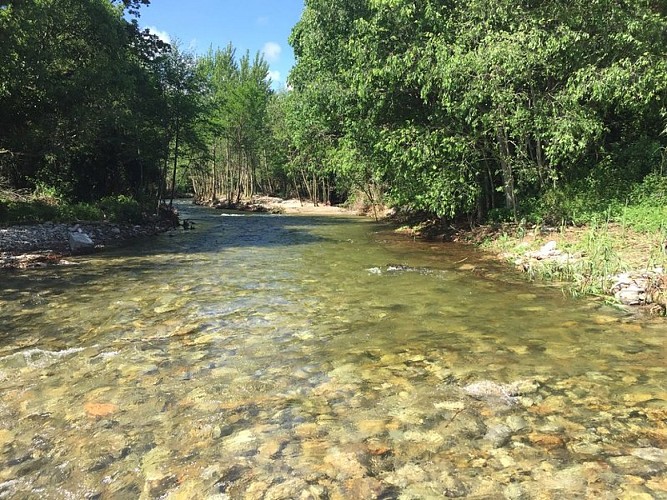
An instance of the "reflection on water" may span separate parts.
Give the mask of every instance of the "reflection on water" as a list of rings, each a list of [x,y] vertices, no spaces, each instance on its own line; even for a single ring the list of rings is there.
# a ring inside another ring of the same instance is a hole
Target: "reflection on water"
[[[454,497],[491,498],[667,498],[667,375],[664,322],[636,321],[600,304],[571,301],[555,290],[530,286],[497,270],[469,249],[401,241],[360,219],[271,216],[222,217],[220,212],[191,207],[186,217],[198,219],[197,231],[165,235],[125,250],[79,259],[79,266],[3,274],[0,299],[0,498],[431,498]],[[477,270],[458,270],[464,259]]]

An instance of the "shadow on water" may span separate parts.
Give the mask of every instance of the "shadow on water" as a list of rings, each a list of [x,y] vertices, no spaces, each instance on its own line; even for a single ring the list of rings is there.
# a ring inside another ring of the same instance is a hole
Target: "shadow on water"
[[[61,287],[64,277],[74,285],[84,285],[100,277],[108,275],[110,267],[120,266],[119,272],[125,275],[139,277],[145,273],[168,274],[180,263],[191,262],[193,255],[223,253],[227,250],[243,248],[276,248],[335,243],[333,239],[314,233],[313,227],[350,223],[354,217],[334,217],[292,216],[222,211],[181,202],[177,206],[182,218],[194,222],[195,230],[186,231],[180,228],[157,236],[143,238],[127,244],[120,248],[110,249],[98,254],[71,258],[77,265],[66,269],[61,267],[44,269],[10,270],[4,273],[1,287],[4,291],[11,290],[13,286],[28,279],[36,292],[48,290],[50,294]]]
[[[110,257],[116,254],[141,257],[160,254],[202,254],[221,253],[231,249],[246,248],[275,248],[334,243],[336,241],[317,233],[318,227],[348,223],[356,219],[349,217],[327,217],[254,214],[229,211],[221,211],[210,208],[181,204],[179,208],[182,218],[195,222],[195,229],[190,231],[178,229],[151,239],[146,239],[129,245],[117,252],[109,252]],[[358,219],[359,223],[366,222]]]

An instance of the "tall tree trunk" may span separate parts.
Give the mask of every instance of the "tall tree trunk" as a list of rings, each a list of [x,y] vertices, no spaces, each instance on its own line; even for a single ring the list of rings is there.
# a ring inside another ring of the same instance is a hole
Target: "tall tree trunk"
[[[499,151],[499,155],[498,156],[501,168],[503,179],[506,207],[507,209],[511,211],[515,222],[517,219],[517,210],[513,172],[510,157],[510,153],[509,142],[507,134],[507,130],[503,127],[499,127],[497,131],[497,136]]]
[[[307,178],[303,169],[301,169],[301,172],[304,184],[308,193],[308,196],[312,201],[313,195],[309,180]]]
[[[217,155],[217,142],[214,142],[213,150],[212,173],[212,184],[211,201],[215,201],[217,194],[217,185],[216,187],[217,179],[217,171],[216,167]]]
[[[163,164],[160,170],[160,176],[158,190],[158,207],[165,197],[166,181],[168,173],[169,152],[169,148],[167,144],[166,152]]]
[[[180,130],[180,125],[179,118],[177,115],[175,123],[175,147],[173,168],[172,179],[171,193],[169,206],[172,207],[175,195],[176,183],[176,179],[178,159],[179,148]]]

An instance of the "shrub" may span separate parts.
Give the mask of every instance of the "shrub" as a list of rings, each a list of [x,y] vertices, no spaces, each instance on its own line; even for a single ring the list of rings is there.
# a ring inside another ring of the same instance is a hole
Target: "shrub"
[[[108,197],[101,200],[98,204],[80,203],[71,204],[41,192],[39,197],[35,194],[28,198],[8,198],[0,199],[0,224],[31,224],[47,222],[99,221],[106,220],[117,222],[139,223],[144,219],[141,204],[129,196]]]
[[[125,195],[121,195],[113,197],[105,197],[99,202],[99,206],[106,219],[115,222],[122,222],[137,223],[142,221],[143,217],[143,211],[141,206],[137,200]]]
[[[629,201],[634,204],[645,204],[655,206],[667,206],[667,176],[659,173],[651,173],[644,178],[642,182],[634,186],[630,193]]]
[[[85,221],[103,220],[103,213],[99,207],[86,203],[78,203],[73,205],[65,204],[58,205],[58,220],[67,221],[72,221],[76,220]]]

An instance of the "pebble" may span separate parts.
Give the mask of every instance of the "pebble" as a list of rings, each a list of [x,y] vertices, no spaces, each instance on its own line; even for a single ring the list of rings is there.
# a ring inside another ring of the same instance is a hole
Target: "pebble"
[[[530,443],[534,445],[545,449],[550,450],[563,447],[565,443],[561,437],[556,435],[549,434],[545,434],[533,432],[527,436]]]
[[[390,484],[404,488],[411,484],[417,484],[426,482],[428,480],[428,476],[422,468],[415,464],[407,464],[394,472],[386,476],[385,480]]]
[[[118,409],[117,405],[110,403],[89,402],[84,405],[84,409],[86,413],[90,416],[97,417],[103,417],[108,416],[116,412]]]
[[[506,425],[510,428],[512,432],[516,433],[528,428],[529,424],[523,417],[515,415],[509,415],[505,421]]]
[[[333,448],[324,459],[324,463],[329,467],[329,475],[334,479],[342,480],[346,479],[363,477],[367,471],[365,467],[361,464],[353,453],[347,453]]]
[[[511,500],[521,500],[527,497],[525,489],[519,484],[515,483],[512,483],[505,487],[503,492],[506,499]]]
[[[459,498],[464,497],[468,494],[469,490],[466,486],[463,481],[455,477],[455,475],[448,471],[444,471],[438,478],[438,482],[445,496],[449,498]]]

